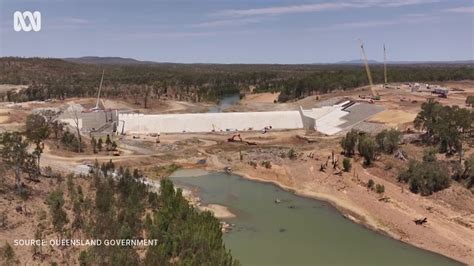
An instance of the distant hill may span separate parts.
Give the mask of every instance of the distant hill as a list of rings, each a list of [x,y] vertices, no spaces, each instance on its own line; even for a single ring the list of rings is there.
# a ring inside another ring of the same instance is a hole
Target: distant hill
[[[85,56],[84,57],[68,58],[62,58],[62,60],[75,63],[91,64],[102,65],[152,65],[161,64],[168,65],[174,63],[165,62],[145,61],[141,61],[133,58],[115,57],[86,56]],[[423,65],[459,65],[474,64],[474,60],[461,60],[457,61],[390,61],[386,63],[396,65],[410,65],[414,64]],[[315,63],[311,65],[363,65],[363,60],[359,59],[353,60],[341,61],[333,63]],[[377,65],[384,63],[376,60],[369,60],[369,65]],[[183,64],[186,65],[220,65],[222,64],[206,63],[199,64]],[[235,64],[238,65],[246,65],[244,64]],[[254,65],[253,63],[248,65]]]
[[[153,64],[157,64],[157,62],[147,61],[142,61],[131,58],[115,57],[108,57],[88,56],[84,56],[86,57],[70,58],[63,58],[63,60],[75,63],[94,64],[120,65],[140,65]]]
[[[445,65],[450,64],[459,65],[470,64],[474,64],[474,60],[460,60],[458,61],[388,61],[387,64],[398,65],[410,65],[414,64],[427,65]],[[352,65],[361,65],[365,62],[361,59],[356,59],[354,60],[344,61],[340,61],[333,64]],[[369,60],[369,64],[373,65],[376,64],[383,64],[383,62],[380,62],[376,60]]]
[[[340,61],[333,64],[340,64],[355,65],[359,65],[364,64],[364,61],[361,59],[354,59],[356,60]],[[383,63],[375,60],[368,60],[369,64],[381,64]]]

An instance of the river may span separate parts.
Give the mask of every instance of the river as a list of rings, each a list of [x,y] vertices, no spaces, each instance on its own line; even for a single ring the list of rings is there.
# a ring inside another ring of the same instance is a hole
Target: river
[[[243,265],[425,265],[429,266],[442,265],[462,265],[446,257],[414,247],[370,230],[345,218],[333,207],[328,203],[312,199],[297,196],[274,185],[247,180],[235,175],[229,175],[222,173],[208,173],[203,171],[189,170],[178,170],[171,177],[176,186],[191,189],[196,189],[203,204],[213,203],[226,206],[238,217],[225,220],[235,225],[232,231],[224,235],[225,246],[230,248],[234,257],[240,260]],[[281,199],[280,203],[275,203],[275,199]]]

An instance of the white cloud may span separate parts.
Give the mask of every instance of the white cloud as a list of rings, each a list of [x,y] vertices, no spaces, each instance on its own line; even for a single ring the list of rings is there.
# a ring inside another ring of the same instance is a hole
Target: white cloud
[[[87,24],[90,22],[86,19],[80,18],[66,18],[62,21],[65,23],[70,24]]]
[[[270,15],[276,15],[287,14],[302,13],[315,12],[327,10],[331,10],[342,9],[352,7],[357,7],[361,4],[341,3],[320,3],[318,4],[307,4],[301,5],[281,6],[269,7],[265,8],[243,9],[230,9],[221,11],[217,13],[217,15],[224,16],[229,16],[238,17],[247,16]]]
[[[241,18],[239,19],[226,19],[209,21],[198,23],[192,25],[193,27],[202,28],[218,27],[229,26],[240,26],[255,23],[261,22],[263,20],[259,18]]]
[[[474,13],[474,6],[464,6],[463,7],[459,7],[447,9],[443,10],[447,12],[458,13]]]
[[[354,0],[354,2],[359,3],[365,4],[369,7],[400,7],[405,6],[416,5],[432,3],[439,2],[439,0]]]
[[[351,0],[353,1],[339,2],[329,2],[313,4],[290,5],[286,6],[277,6],[261,8],[243,9],[228,9],[215,13],[215,15],[220,16],[240,17],[251,16],[276,15],[318,12],[332,10],[334,10],[364,8],[379,7],[389,8],[423,4],[438,2],[440,0],[366,0]]]
[[[436,19],[435,17],[429,16],[422,14],[408,14],[403,16],[389,19],[381,20],[370,20],[364,21],[335,24],[323,27],[314,28],[311,30],[320,31],[327,31],[342,30],[364,28],[384,27],[388,26],[408,24],[412,24],[428,22],[432,21]]]

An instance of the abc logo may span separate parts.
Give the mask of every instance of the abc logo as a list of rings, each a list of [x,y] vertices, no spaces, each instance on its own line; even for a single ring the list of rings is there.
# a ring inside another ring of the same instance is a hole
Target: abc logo
[[[13,25],[14,29],[16,32],[23,31],[28,32],[32,30],[36,32],[40,31],[41,29],[41,13],[38,11],[33,12],[27,11],[23,12],[17,11],[14,13],[13,20]]]

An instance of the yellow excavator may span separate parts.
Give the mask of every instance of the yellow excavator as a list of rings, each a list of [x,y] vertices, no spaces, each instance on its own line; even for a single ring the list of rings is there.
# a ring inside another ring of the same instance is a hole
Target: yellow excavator
[[[359,38],[360,46],[361,50],[364,61],[365,68],[369,83],[372,95],[372,100],[380,100],[380,96],[375,89],[373,83],[371,72],[369,66],[368,61],[364,48],[362,41]]]

